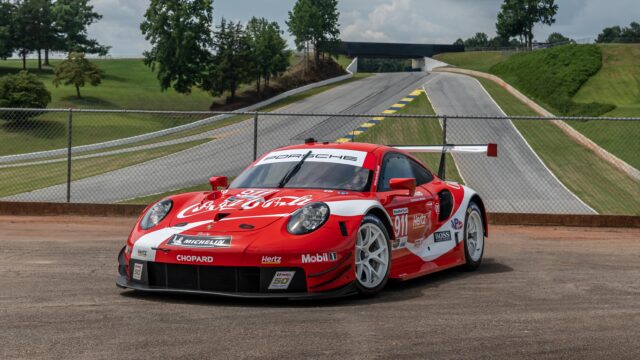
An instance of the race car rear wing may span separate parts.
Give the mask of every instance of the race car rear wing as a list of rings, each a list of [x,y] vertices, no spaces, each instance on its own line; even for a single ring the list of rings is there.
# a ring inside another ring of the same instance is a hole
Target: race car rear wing
[[[440,163],[438,173],[438,177],[444,180],[446,173],[446,153],[485,153],[489,157],[497,157],[497,144],[489,143],[490,144],[478,145],[462,145],[456,144],[434,145],[392,145],[391,147],[413,153],[441,153]]]

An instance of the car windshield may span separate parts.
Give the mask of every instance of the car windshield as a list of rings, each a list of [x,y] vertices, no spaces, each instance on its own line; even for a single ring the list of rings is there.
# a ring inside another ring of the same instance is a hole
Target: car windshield
[[[369,190],[373,171],[359,166],[327,162],[304,162],[299,169],[286,183],[284,188],[298,188],[344,190],[361,192]],[[258,165],[246,170],[233,181],[229,188],[277,188],[282,179],[296,166],[297,162],[278,162]]]

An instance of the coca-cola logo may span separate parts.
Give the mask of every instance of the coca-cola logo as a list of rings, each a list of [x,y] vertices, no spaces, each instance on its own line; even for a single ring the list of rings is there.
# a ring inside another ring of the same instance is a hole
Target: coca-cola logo
[[[177,216],[179,218],[186,218],[208,212],[243,209],[248,210],[258,208],[269,208],[287,206],[303,206],[311,202],[313,199],[312,195],[306,195],[301,197],[293,196],[285,196],[275,197],[265,201],[264,196],[268,195],[276,191],[274,190],[248,190],[217,203],[214,201],[208,201],[191,205],[183,209]]]

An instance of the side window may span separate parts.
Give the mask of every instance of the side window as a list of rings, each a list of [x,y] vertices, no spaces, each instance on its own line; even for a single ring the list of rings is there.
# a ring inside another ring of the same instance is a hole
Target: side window
[[[434,178],[432,174],[418,163],[412,160],[410,160],[410,162],[414,176],[416,179],[416,185],[422,185],[431,182]]]
[[[409,159],[404,155],[392,153],[385,156],[383,163],[381,176],[377,191],[389,191],[389,181],[393,178],[415,178]]]

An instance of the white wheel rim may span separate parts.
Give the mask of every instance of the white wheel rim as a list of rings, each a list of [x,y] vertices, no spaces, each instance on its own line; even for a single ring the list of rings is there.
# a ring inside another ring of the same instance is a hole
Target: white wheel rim
[[[481,258],[483,249],[484,241],[484,234],[482,221],[478,212],[473,210],[469,215],[466,228],[467,249],[470,257],[475,263]]]
[[[368,223],[363,225],[359,228],[355,252],[356,278],[362,286],[370,289],[376,287],[382,283],[387,273],[389,262],[388,243],[386,238],[380,228],[373,224]]]

